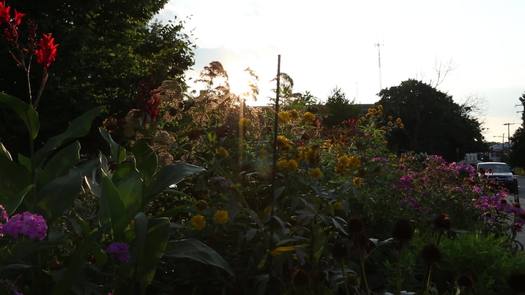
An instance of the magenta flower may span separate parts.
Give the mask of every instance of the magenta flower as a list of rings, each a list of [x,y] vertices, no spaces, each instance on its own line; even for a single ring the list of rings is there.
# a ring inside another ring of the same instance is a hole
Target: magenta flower
[[[408,174],[401,176],[398,183],[400,188],[404,190],[408,190],[411,189],[414,177],[412,173],[409,172]]]
[[[19,238],[20,236],[24,236],[30,239],[35,240],[42,240],[46,237],[48,228],[45,219],[41,215],[35,214],[28,212],[22,212],[11,217],[4,226],[2,230],[4,234],[8,235],[14,238]]]
[[[130,257],[129,251],[129,247],[127,243],[118,242],[114,242],[110,244],[106,247],[106,252],[119,262],[126,263],[129,261]]]

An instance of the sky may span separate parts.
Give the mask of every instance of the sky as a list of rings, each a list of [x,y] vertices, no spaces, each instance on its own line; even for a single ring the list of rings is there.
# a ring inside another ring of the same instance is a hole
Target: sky
[[[185,21],[186,30],[191,33],[196,46],[194,68],[187,73],[190,78],[196,76],[204,66],[213,61],[220,61],[227,71],[234,91],[243,91],[246,79],[245,68],[250,67],[258,74],[261,93],[256,104],[268,103],[276,71],[278,54],[282,55],[281,70],[291,76],[294,81],[294,92],[309,91],[321,100],[326,100],[334,87],[339,87],[356,103],[377,103],[380,85],[384,88],[398,85],[402,81],[413,77],[436,86],[438,70],[447,75],[436,88],[450,94],[459,105],[469,99],[476,102],[480,109],[476,114],[483,124],[485,138],[489,141],[501,141],[503,133],[507,139],[507,127],[504,123],[521,123],[518,97],[525,92],[525,1],[520,0],[330,0],[171,0],[157,17],[163,21],[177,19]],[[378,64],[378,47],[380,43],[381,75]],[[511,135],[519,125],[511,125]]]

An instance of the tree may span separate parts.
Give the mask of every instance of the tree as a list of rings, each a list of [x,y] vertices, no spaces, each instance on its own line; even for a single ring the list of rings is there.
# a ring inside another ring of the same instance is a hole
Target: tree
[[[516,131],[511,139],[512,143],[512,147],[510,155],[510,163],[514,166],[525,167],[525,92],[519,99],[524,108],[522,114],[522,124]]]
[[[57,61],[50,69],[49,83],[43,98],[47,101],[40,110],[43,121],[41,133],[43,141],[51,134],[57,133],[72,118],[95,106],[103,105],[109,113],[125,114],[130,108],[140,107],[149,96],[151,90],[157,88],[165,79],[178,80],[184,88],[183,72],[193,64],[193,46],[188,36],[183,31],[183,22],[172,22],[164,25],[150,20],[165,4],[168,0],[80,1],[75,0],[55,1],[42,1],[20,0],[12,3],[13,8],[27,13],[27,19],[33,19],[39,26],[40,31],[52,32],[59,44]],[[23,98],[27,86],[20,83],[22,74],[10,58],[7,47],[0,43],[0,70],[3,74],[0,78],[0,91],[4,91]],[[5,111],[0,114],[0,137],[9,145],[18,148],[17,141],[18,129]]]
[[[325,107],[326,116],[323,121],[323,124],[328,127],[331,127],[339,124],[345,120],[357,117],[359,113],[359,109],[353,105],[353,102],[349,101],[346,97],[345,93],[339,87],[335,87],[332,91],[326,102]]]
[[[389,137],[389,145],[395,151],[400,152],[409,150],[441,155],[448,160],[461,160],[466,152],[479,152],[486,149],[478,120],[470,114],[471,108],[461,106],[454,102],[451,96],[439,91],[428,84],[415,80],[407,80],[397,86],[382,90],[380,94],[381,99],[378,103],[383,105],[385,117],[400,117],[404,124],[404,129],[395,130]]]

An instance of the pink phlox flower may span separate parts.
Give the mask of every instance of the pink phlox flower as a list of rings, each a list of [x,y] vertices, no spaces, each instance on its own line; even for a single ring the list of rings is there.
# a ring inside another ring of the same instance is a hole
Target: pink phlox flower
[[[42,240],[46,237],[48,228],[45,220],[43,216],[36,214],[31,213],[26,211],[15,215],[11,217],[3,227],[3,233],[14,238],[18,238],[24,236],[30,239],[35,240]]]

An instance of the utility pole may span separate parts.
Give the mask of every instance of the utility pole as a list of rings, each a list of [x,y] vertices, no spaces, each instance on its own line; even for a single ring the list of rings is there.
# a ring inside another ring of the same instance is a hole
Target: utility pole
[[[518,123],[511,123],[507,122],[507,123],[502,124],[508,127],[507,139],[509,144],[509,148],[510,146],[510,125],[514,125]]]
[[[376,43],[375,46],[377,47],[378,55],[378,61],[379,79],[379,91],[381,91],[383,89],[382,84],[382,74],[381,57],[381,51],[380,49],[381,45],[380,43]]]

